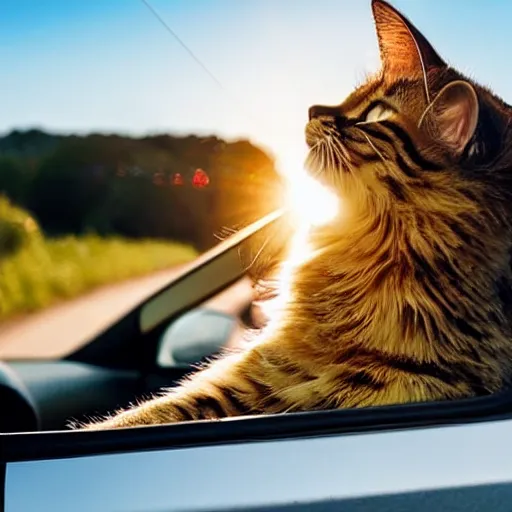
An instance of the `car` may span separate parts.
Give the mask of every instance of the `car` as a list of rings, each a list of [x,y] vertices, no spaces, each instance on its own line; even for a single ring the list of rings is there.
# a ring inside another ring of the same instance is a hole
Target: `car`
[[[7,512],[53,511],[139,512],[188,511],[402,511],[492,511],[510,510],[512,494],[512,396],[508,390],[491,396],[445,402],[244,417],[105,431],[85,431],[66,428],[67,421],[105,413],[177,382],[198,363],[224,348],[251,307],[251,297],[242,297],[240,312],[232,315],[200,306],[244,279],[247,269],[242,266],[240,252],[268,230],[285,221],[286,212],[277,210],[247,227],[204,254],[168,284],[84,346],[63,359],[40,361],[6,360],[0,368],[0,506]]]

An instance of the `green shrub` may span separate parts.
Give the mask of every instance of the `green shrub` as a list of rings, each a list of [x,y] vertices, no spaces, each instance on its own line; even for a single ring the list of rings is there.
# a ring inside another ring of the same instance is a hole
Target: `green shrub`
[[[152,241],[132,241],[119,238],[102,238],[92,235],[82,237],[70,236],[58,239],[36,240],[25,246],[9,257],[0,260],[0,321],[21,314],[37,311],[60,301],[74,298],[99,286],[109,284],[144,275],[190,261],[196,256],[195,250],[189,246],[177,243]]]
[[[117,237],[105,238],[95,235],[69,236],[53,239],[45,238],[35,220],[25,211],[11,204],[7,198],[0,196],[0,321],[12,316],[38,310],[49,306],[61,300],[70,299],[99,286],[141,276],[187,262],[196,257],[196,252],[190,245],[152,240],[130,240]]]
[[[11,204],[6,197],[0,196],[0,258],[14,254],[27,244],[34,240],[41,238],[41,232],[37,223],[27,212]]]

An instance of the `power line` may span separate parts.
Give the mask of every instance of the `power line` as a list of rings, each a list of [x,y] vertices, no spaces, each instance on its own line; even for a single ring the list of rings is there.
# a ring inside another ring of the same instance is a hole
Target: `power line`
[[[259,124],[262,120],[258,118],[245,108],[243,103],[239,101],[233,93],[227,89],[215,75],[203,62],[188,46],[153,7],[148,0],[140,0],[162,25],[167,31],[180,45],[189,55],[217,85],[238,108],[239,112],[250,118],[254,121]]]
[[[153,7],[147,0],[141,0],[142,2],[152,13],[163,26],[171,35],[182,47],[196,62],[210,77],[220,88],[227,92],[221,82],[216,77],[207,67],[197,56],[185,43],[176,33],[162,17]]]

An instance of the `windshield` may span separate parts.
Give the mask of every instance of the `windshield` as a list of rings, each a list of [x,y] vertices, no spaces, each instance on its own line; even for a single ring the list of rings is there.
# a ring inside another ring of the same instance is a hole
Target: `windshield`
[[[329,209],[329,197],[302,177],[305,152],[304,130],[308,107],[314,103],[337,104],[352,90],[355,82],[378,68],[379,54],[369,16],[370,2],[323,0],[278,1],[272,0],[146,0],[85,2],[6,0],[0,19],[0,52],[3,72],[0,126],[0,358],[60,356],[84,342],[173,278],[185,265],[237,229],[284,205],[291,189],[300,211],[307,202],[320,217]],[[455,62],[477,69],[498,90],[507,88],[507,74],[499,72],[485,52],[461,45],[448,25],[454,17],[452,2],[439,2],[427,12],[422,4],[395,1],[430,32],[440,31],[444,49]],[[495,29],[501,18],[493,15],[494,6],[464,3],[464,28],[456,29],[467,34],[474,20],[492,22],[493,30],[486,31],[486,38],[506,37],[507,31]],[[252,283],[244,282],[209,305],[228,312]],[[497,39],[486,46],[502,49],[502,41]]]

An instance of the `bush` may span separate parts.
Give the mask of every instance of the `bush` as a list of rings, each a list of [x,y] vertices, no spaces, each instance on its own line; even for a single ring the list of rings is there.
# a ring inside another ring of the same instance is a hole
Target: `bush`
[[[129,240],[118,237],[104,238],[96,235],[68,236],[53,239],[44,237],[36,221],[24,210],[13,205],[7,198],[0,196],[0,320],[19,314],[39,310],[61,300],[73,298],[96,287],[147,274],[187,262],[196,256],[195,250],[189,245],[166,241],[150,240]]]
[[[32,240],[41,238],[41,232],[37,223],[27,212],[11,204],[9,200],[5,197],[0,197],[0,258],[12,255],[18,251]]]
[[[126,279],[141,276],[188,262],[196,256],[196,252],[189,246],[170,242],[148,241],[131,241],[119,238],[102,238],[92,235],[81,237],[69,236],[58,239],[43,239],[35,240],[11,256],[0,260],[0,321],[16,315],[35,311],[49,306],[61,300],[70,299],[102,285],[122,281]]]

